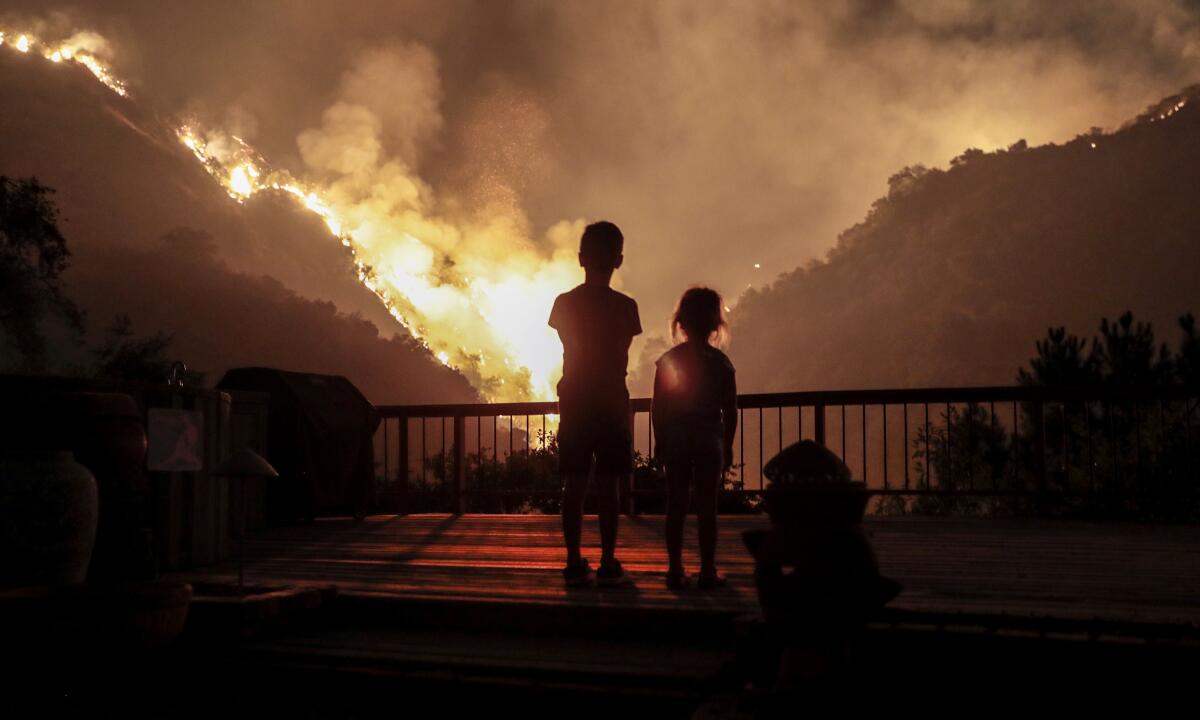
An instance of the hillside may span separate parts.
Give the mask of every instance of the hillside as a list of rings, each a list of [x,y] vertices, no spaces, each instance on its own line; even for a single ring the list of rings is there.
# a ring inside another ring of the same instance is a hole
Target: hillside
[[[1200,311],[1200,85],[1162,102],[1114,133],[1093,130],[1065,144],[1027,148],[1023,140],[997,153],[968,150],[944,169],[907,168],[890,178],[888,195],[875,202],[864,221],[842,233],[827,258],[781,276],[767,288],[745,293],[732,316],[732,354],[744,392],[861,387],[1009,384],[1033,352],[1033,343],[1053,324],[1090,337],[1101,318],[1129,310],[1154,324],[1160,338],[1175,342],[1177,317],[1187,310]]]
[[[477,397],[463,377],[441,365],[390,318],[376,297],[357,282],[349,256],[318,220],[285,202],[264,197],[242,206],[229,199],[174,138],[171,127],[149,107],[113,95],[78,68],[52,65],[38,58],[5,51],[0,58],[0,174],[15,177],[35,176],[53,189],[73,259],[65,277],[68,294],[85,310],[93,337],[105,330],[116,313],[129,313],[138,334],[161,330],[175,335],[172,353],[217,381],[225,368],[242,365],[267,365],[348,375],[376,402],[469,401]]]

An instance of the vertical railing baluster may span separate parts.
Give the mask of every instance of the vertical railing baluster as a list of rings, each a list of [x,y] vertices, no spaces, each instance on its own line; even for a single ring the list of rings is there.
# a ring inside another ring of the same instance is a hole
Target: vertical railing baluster
[[[974,442],[975,438],[974,425],[974,412],[976,404],[970,401],[966,405],[967,436],[966,447],[962,454],[966,465],[968,490],[975,490],[974,475],[974,468],[973,453],[975,449]]]
[[[1091,402],[1085,399],[1083,408],[1084,410],[1084,416],[1085,434],[1087,438],[1087,474],[1088,492],[1089,496],[1095,494],[1094,468],[1095,460],[1092,433],[1090,422],[1091,410]]]
[[[382,418],[383,442],[383,493],[390,494],[394,491],[390,475],[388,422],[389,418],[386,416]]]
[[[843,462],[847,462],[846,431],[846,408],[845,404],[841,404],[841,458]]]
[[[635,512],[635,504],[633,498],[633,473],[624,473],[620,479],[619,492],[619,499],[620,513],[633,516]],[[636,414],[631,403],[628,416],[631,440],[631,445],[636,445]],[[636,447],[632,447],[630,452],[636,455]],[[631,458],[631,465],[634,458]]]
[[[778,416],[778,451],[781,452],[783,448],[783,407],[782,405],[777,408]]]
[[[1189,482],[1194,482],[1192,454],[1192,415],[1194,407],[1192,399],[1188,397],[1183,398],[1184,411],[1185,433],[1184,447],[1185,449],[1185,460]]]
[[[932,478],[932,460],[930,450],[930,433],[929,410],[928,402],[923,403],[924,411],[924,429],[925,449],[924,466],[925,464],[924,480],[925,490],[929,491]]]
[[[886,491],[889,487],[888,476],[888,453],[887,430],[887,402],[881,403],[882,421],[883,467],[882,466],[883,478],[883,487]]]
[[[421,417],[421,424],[422,447],[421,458],[421,472],[423,485],[426,484],[426,470],[427,460],[426,456],[427,452],[426,445],[426,430],[427,418]]]
[[[989,439],[989,443],[995,442],[996,434],[996,424],[995,401],[989,401],[989,419],[991,436]],[[992,487],[993,493],[998,492],[998,479],[995,465],[996,459],[994,454],[990,469],[992,480]]]
[[[861,456],[862,478],[865,487],[868,481],[867,460],[867,406],[865,403],[861,405]]]
[[[1166,420],[1166,414],[1164,405],[1166,401],[1160,397],[1159,400],[1159,429],[1160,443],[1156,457],[1161,458],[1165,456],[1167,451]]]
[[[466,416],[461,414],[455,414],[452,419],[453,445],[452,467],[453,477],[453,488],[454,512],[461,515],[465,513],[467,500],[465,490],[465,438]]]
[[[908,404],[907,401],[902,405],[903,411],[902,415],[903,423],[903,429],[902,433],[903,445],[904,471],[904,491],[910,490],[910,471],[909,466],[910,464],[908,436],[909,421],[908,416]]]
[[[739,448],[739,472],[744,488],[746,483],[745,440],[745,429],[744,408],[739,407],[738,411],[739,419],[738,426]],[[763,490],[763,485],[760,476],[759,490]]]
[[[1116,442],[1115,423],[1113,402],[1111,399],[1105,401],[1106,412],[1108,420],[1108,441],[1111,463],[1111,469],[1110,492],[1117,492],[1120,480],[1120,476],[1118,465]]]
[[[399,442],[398,454],[399,493],[397,504],[397,513],[405,513],[409,512],[408,499],[408,477],[410,471],[408,425],[408,417],[403,415],[398,418]]]
[[[1142,485],[1144,481],[1142,465],[1141,428],[1140,412],[1136,396],[1132,401],[1134,421],[1135,459],[1136,475],[1134,481],[1135,487]]]
[[[1018,485],[1023,490],[1023,480],[1020,474],[1020,437],[1019,414],[1019,403],[1015,399],[1012,404],[1013,411],[1012,455],[1014,460],[1011,480],[1013,484],[1014,491],[1018,491]]]
[[[946,404],[946,429],[944,447],[944,455],[947,473],[946,486],[952,490],[954,489],[954,473],[952,461],[953,456],[952,451],[952,430],[950,422],[951,416],[951,405],[948,401]]]
[[[816,443],[822,447],[827,447],[826,430],[826,407],[824,403],[820,403],[813,406],[814,418],[814,439]]]
[[[1065,400],[1061,405],[1061,414],[1063,441],[1062,442],[1063,464],[1063,492],[1070,495],[1071,489],[1071,455],[1069,419],[1068,409],[1069,405],[1069,401]]]
[[[652,419],[652,415],[648,412],[647,416],[648,422],[648,456],[651,461],[655,458],[654,452],[655,448],[655,443],[654,428]]]
[[[758,453],[759,475],[759,484],[763,485],[764,450],[763,423],[763,415],[764,409],[760,406],[758,409],[759,420],[758,427],[758,436],[759,444]]]

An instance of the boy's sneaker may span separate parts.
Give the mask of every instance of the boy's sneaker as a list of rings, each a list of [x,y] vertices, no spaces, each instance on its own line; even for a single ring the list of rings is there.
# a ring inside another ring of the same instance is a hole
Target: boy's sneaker
[[[686,589],[688,582],[688,575],[682,570],[669,570],[666,576],[666,587],[671,590],[677,591]]]
[[[576,587],[586,585],[590,583],[591,569],[587,558],[581,558],[580,562],[575,564],[568,564],[562,571],[565,583],[569,587]]]
[[[697,575],[697,588],[701,590],[710,590],[725,587],[727,584],[727,579],[723,576],[719,575],[716,571],[706,572],[702,572]]]
[[[605,587],[611,587],[629,584],[633,581],[624,571],[619,561],[614,559],[609,563],[602,562],[600,567],[596,574],[597,585]]]

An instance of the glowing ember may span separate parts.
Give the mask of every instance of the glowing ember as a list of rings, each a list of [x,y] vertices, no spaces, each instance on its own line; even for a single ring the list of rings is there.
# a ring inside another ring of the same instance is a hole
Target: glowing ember
[[[1181,110],[1187,104],[1187,99],[1185,98],[1180,100],[1174,105],[1155,117],[1150,117],[1150,122],[1154,122],[1158,120],[1164,120]]]

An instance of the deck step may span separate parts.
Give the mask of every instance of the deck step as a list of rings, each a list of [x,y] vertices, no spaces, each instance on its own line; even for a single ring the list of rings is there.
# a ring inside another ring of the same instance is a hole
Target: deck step
[[[726,607],[702,608],[692,605],[685,608],[640,605],[623,601],[605,602],[606,598],[634,591],[622,588],[599,591],[592,589],[586,600],[570,605],[554,602],[514,601],[389,595],[377,593],[343,592],[336,597],[334,615],[357,626],[415,629],[437,628],[446,631],[473,632],[501,632],[528,637],[566,637],[596,639],[615,639],[693,644],[729,644],[736,638],[738,625],[748,613]]]

